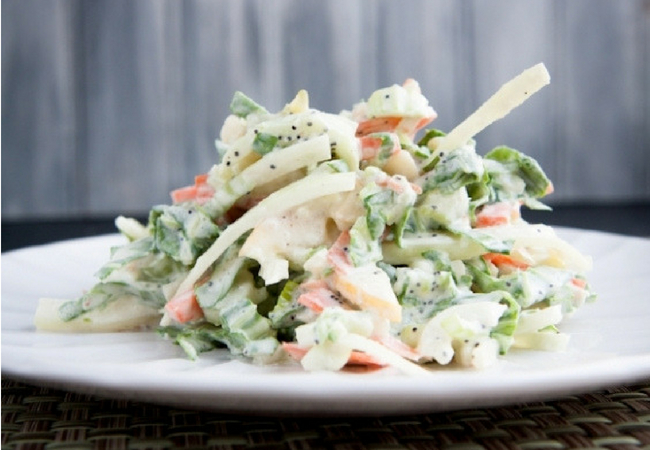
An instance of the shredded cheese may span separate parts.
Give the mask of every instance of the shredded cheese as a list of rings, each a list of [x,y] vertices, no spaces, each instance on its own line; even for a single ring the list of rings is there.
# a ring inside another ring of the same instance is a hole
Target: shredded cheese
[[[544,64],[540,63],[523,72],[505,84],[473,113],[446,135],[429,141],[429,147],[434,151],[430,158],[423,165],[428,165],[435,157],[438,152],[451,150],[463,146],[473,137],[492,123],[504,117],[543,87],[550,83],[550,76]]]
[[[34,324],[39,331],[66,332],[76,333],[81,332],[116,332],[137,330],[156,327],[162,314],[156,309],[138,301],[135,297],[127,295],[107,304],[104,308],[100,308],[88,311],[84,315],[68,321],[61,319],[59,312],[60,306],[68,301],[64,299],[48,298],[39,299],[34,319]]]
[[[259,160],[248,167],[236,177],[241,179],[242,184],[246,186],[250,189],[263,182],[268,182],[301,168],[308,166],[315,163],[327,160],[331,158],[331,152],[329,139],[327,135],[323,135],[318,137],[297,143],[288,147],[271,152],[265,155]]]
[[[181,284],[176,292],[180,293],[190,289],[229,246],[245,233],[253,228],[264,219],[290,209],[299,205],[324,196],[353,190],[356,184],[356,173],[352,172],[330,174],[313,174],[295,182],[275,192],[245,213],[242,217],[229,226],[225,230],[210,247],[197,260],[195,265]]]

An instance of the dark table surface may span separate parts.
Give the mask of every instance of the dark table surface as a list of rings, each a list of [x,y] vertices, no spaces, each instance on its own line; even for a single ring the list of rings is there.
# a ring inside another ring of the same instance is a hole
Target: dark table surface
[[[541,402],[497,407],[391,417],[335,417],[317,418],[249,416],[208,412],[126,400],[106,398],[39,386],[2,376],[2,449],[185,449],[192,448],[277,450],[304,449],[358,450],[437,449],[473,450],[488,449],[576,449],[580,448],[620,450],[639,449],[650,450],[650,380],[630,386],[612,386],[607,389]],[[624,205],[578,206],[556,206],[553,212],[527,212],[524,217],[529,221],[636,236],[650,237],[650,202]],[[67,239],[115,232],[112,218],[76,218],[78,219],[2,220],[2,252]]]

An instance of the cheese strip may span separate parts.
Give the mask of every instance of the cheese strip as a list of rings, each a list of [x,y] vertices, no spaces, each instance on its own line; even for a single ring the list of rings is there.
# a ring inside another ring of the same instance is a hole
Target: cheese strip
[[[197,260],[195,265],[178,288],[177,294],[191,289],[194,285],[209,268],[221,255],[224,251],[246,232],[252,229],[264,219],[273,215],[277,215],[294,207],[312,200],[329,195],[354,190],[356,183],[356,173],[352,172],[330,174],[313,174],[295,182],[273,193],[247,212],[235,222],[229,226],[225,230],[210,247]]]
[[[544,64],[540,63],[523,72],[505,84],[473,113],[457,126],[446,136],[430,140],[428,145],[434,151],[431,157],[424,163],[424,167],[433,160],[438,152],[451,150],[463,146],[473,137],[492,123],[504,117],[515,108],[520,105],[543,87],[550,83],[550,76]]]
[[[69,300],[49,298],[40,298],[34,318],[34,323],[38,331],[67,332],[114,332],[138,330],[149,328],[154,328],[158,325],[161,315],[157,309],[138,301],[135,297],[127,295],[114,301],[108,303],[102,308],[93,309],[80,316],[68,321],[64,321],[59,314],[60,307]]]
[[[226,186],[215,186],[216,192],[211,202],[212,208],[211,214],[220,215],[226,212],[239,198],[259,185],[273,181],[291,172],[331,158],[330,142],[327,134],[280,149],[277,149],[265,155],[231,179]]]

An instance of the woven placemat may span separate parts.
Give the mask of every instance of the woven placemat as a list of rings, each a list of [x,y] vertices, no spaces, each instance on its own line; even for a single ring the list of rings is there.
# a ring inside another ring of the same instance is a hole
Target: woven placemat
[[[344,450],[449,449],[459,450],[552,449],[650,449],[650,380],[642,384],[568,397],[555,401],[532,403],[515,406],[449,412],[423,415],[377,418],[327,418],[317,419],[258,417],[210,413],[124,400],[114,400],[24,384],[13,380],[2,379],[2,449],[205,449],[305,450],[320,449]]]

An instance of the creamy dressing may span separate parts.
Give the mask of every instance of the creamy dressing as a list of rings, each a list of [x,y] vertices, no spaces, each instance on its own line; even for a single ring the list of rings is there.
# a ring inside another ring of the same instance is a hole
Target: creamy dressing
[[[546,208],[539,200],[553,189],[537,162],[516,150],[501,146],[481,157],[472,138],[484,126],[501,117],[547,81],[544,67],[536,66],[508,84],[449,135],[431,128],[419,142],[414,135],[438,116],[414,79],[378,90],[347,112],[333,115],[310,108],[308,92],[302,91],[278,113],[273,113],[238,91],[215,144],[222,159],[187,187],[173,193],[173,205],[155,205],[145,226],[121,216],[116,225],[132,242],[114,250],[108,263],[98,271],[99,282],[77,301],[42,300],[35,319],[38,329],[60,331],[114,331],[146,326],[164,310],[160,331],[194,359],[202,352],[225,346],[234,354],[269,364],[291,354],[307,370],[339,370],[353,363],[377,368],[389,365],[411,375],[426,372],[419,364],[431,362],[481,368],[494,364],[511,347],[562,350],[569,338],[558,330],[562,319],[593,297],[584,277],[592,262],[546,226],[529,224],[519,217],[519,207]]]

